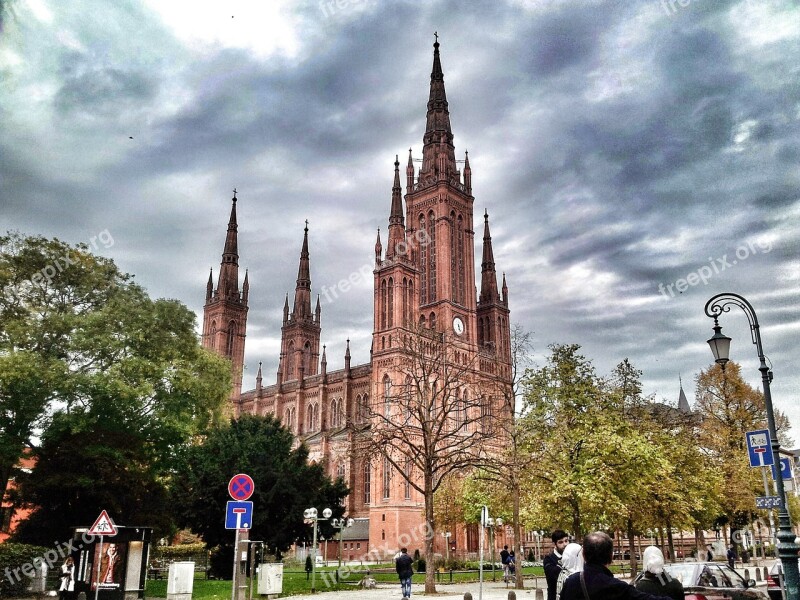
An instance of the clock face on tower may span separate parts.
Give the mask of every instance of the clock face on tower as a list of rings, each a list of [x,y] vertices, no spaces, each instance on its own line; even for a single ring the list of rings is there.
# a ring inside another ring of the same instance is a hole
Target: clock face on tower
[[[455,317],[453,320],[453,329],[456,335],[463,335],[465,328],[464,323],[460,317]]]

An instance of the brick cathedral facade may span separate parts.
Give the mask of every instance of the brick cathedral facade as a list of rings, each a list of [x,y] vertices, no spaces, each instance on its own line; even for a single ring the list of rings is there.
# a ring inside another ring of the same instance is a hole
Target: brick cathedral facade
[[[236,200],[234,196],[216,289],[211,274],[207,286],[202,337],[203,345],[232,359],[234,385],[231,398],[237,413],[274,414],[310,449],[310,460],[323,461],[331,477],[342,476],[352,491],[346,501],[347,515],[359,520],[368,539],[358,549],[345,547],[342,556],[357,558],[371,548],[396,548],[401,534],[420,530],[424,520],[422,496],[392,471],[388,462],[351,452],[360,429],[349,426],[365,422],[366,407],[380,399],[388,382],[396,382],[400,374],[392,371],[393,358],[400,350],[394,340],[419,327],[450,334],[469,364],[475,365],[471,379],[510,382],[512,372],[508,296],[505,275],[499,290],[487,214],[483,214],[483,227],[480,293],[476,286],[474,202],[468,153],[457,162],[437,40],[435,44],[421,166],[416,169],[410,149],[405,172],[405,196],[402,192],[399,159],[395,161],[386,246],[379,235],[375,247],[373,338],[370,362],[352,366],[348,339],[342,369],[328,372],[325,346],[321,347],[321,308],[318,296],[313,310],[308,226],[304,231],[293,303],[286,297],[283,309],[280,356],[275,384],[263,386],[261,365],[253,389],[241,392],[249,289],[247,273],[239,289]],[[450,545],[469,551],[477,550],[477,528],[465,527],[455,533]]]

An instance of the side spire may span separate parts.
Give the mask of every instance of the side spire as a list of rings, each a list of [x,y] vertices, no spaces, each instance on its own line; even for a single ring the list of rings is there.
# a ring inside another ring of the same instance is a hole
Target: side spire
[[[224,248],[223,252],[220,273],[217,288],[217,294],[222,297],[238,296],[238,230],[236,206],[237,200],[235,188],[232,200],[232,205]]]
[[[680,388],[678,402],[678,410],[683,413],[690,413],[691,409],[684,391],[682,385],[682,380],[679,374],[679,382]]]
[[[375,256],[376,266],[380,266],[382,259],[382,247],[380,235],[380,228],[378,228],[377,233],[377,237],[375,247]]]
[[[488,217],[488,212],[485,211],[484,218],[483,252],[482,261],[482,275],[480,297],[480,302],[498,302],[499,298],[497,286],[497,281]]]
[[[386,259],[393,259],[398,252],[397,248],[401,243],[405,246],[405,233],[402,191],[400,183],[399,160],[399,156],[396,154],[394,177],[389,225],[388,245],[386,255]]]

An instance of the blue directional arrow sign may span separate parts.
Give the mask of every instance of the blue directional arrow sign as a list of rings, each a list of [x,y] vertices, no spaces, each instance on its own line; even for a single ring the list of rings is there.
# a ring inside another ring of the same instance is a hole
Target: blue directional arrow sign
[[[787,457],[780,457],[780,461],[781,477],[784,480],[788,480],[792,479],[791,459]],[[774,481],[776,478],[776,467],[773,463],[772,468],[772,475]]]
[[[225,524],[226,529],[250,529],[252,525],[253,501],[227,501]]]
[[[745,433],[751,467],[759,467],[774,465],[774,458],[771,447],[769,431],[765,429],[747,432]]]

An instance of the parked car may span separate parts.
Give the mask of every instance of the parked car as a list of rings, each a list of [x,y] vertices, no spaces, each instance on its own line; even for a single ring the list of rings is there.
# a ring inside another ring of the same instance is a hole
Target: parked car
[[[782,581],[781,583],[782,575],[782,563],[778,560],[771,568],[769,572],[769,576],[767,579],[767,590],[771,600],[782,600],[782,594],[781,589]]]
[[[692,562],[666,564],[664,568],[667,574],[681,582],[684,588],[685,600],[769,600],[769,596],[765,591],[756,588],[754,580],[745,580],[725,563]],[[640,574],[634,581],[639,580]]]

